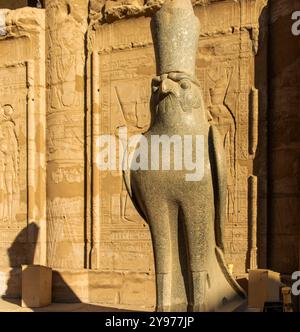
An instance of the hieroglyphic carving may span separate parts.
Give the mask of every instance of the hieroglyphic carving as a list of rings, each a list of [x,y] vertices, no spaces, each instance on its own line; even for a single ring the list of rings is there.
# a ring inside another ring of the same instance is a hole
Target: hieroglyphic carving
[[[257,133],[259,108],[254,79],[255,59],[258,50],[259,26],[259,16],[267,1],[263,0],[243,1],[205,1],[207,6],[201,6],[202,2],[195,1],[195,11],[201,22],[202,27],[197,62],[197,74],[202,86],[206,104],[210,112],[211,120],[220,130],[223,136],[229,168],[228,175],[227,219],[225,227],[225,250],[227,261],[234,264],[234,273],[245,272],[249,245],[248,241],[249,233],[248,220],[252,202],[249,193],[248,180],[253,174],[253,163],[258,142]],[[118,129],[123,126],[127,127],[130,134],[141,132],[147,128],[148,112],[147,94],[140,90],[142,86],[147,86],[147,82],[154,72],[153,59],[147,57],[152,48],[148,18],[142,17],[122,21],[122,17],[139,16],[147,9],[154,13],[162,4],[154,1],[138,5],[130,1],[125,3],[116,1],[108,3],[92,1],[90,14],[92,30],[90,39],[93,40],[93,60],[97,68],[92,69],[92,80],[95,82],[93,104],[97,106],[93,112],[94,134],[114,134],[118,139]],[[129,231],[138,220],[134,206],[125,207],[129,198],[117,173],[107,174],[99,172],[96,176],[93,186],[97,188],[93,199],[95,206],[102,206],[93,210],[95,232],[92,236],[102,243],[98,247],[98,252],[102,248],[103,252],[97,266],[111,266],[112,257],[105,259],[105,252],[111,238],[111,230],[116,229],[118,224],[124,222]],[[121,248],[118,244],[118,239],[113,239],[114,255],[120,255]],[[111,24],[98,25],[99,21]],[[139,54],[139,61],[132,55]],[[106,193],[108,186],[113,192]],[[126,6],[128,10],[127,14],[123,10]],[[98,226],[96,220],[100,220]]]
[[[26,148],[27,138],[27,123],[26,100],[28,92],[27,87],[26,63],[21,63],[0,68],[1,81],[0,86],[0,152],[1,160],[0,169],[0,218],[1,228],[23,226],[25,226],[27,221],[27,191],[26,187],[27,183],[27,168],[26,164],[27,156]],[[14,92],[17,88],[19,92],[17,96]],[[25,161],[20,164],[20,160]]]
[[[150,120],[149,108],[150,92],[149,84],[151,80],[151,74],[154,70],[154,56],[152,48],[135,48],[137,49],[111,52],[99,51],[97,61],[93,55],[93,70],[100,69],[99,81],[100,97],[99,101],[94,101],[94,113],[93,118],[97,127],[94,130],[94,137],[100,134],[110,134],[119,139],[119,129],[126,127],[129,136],[143,132],[149,126]],[[98,263],[101,269],[110,269],[114,268],[125,269],[137,268],[137,270],[148,271],[153,266],[151,244],[149,232],[144,222],[135,209],[128,194],[120,172],[98,172],[95,161],[94,168],[95,179],[99,179],[99,185],[94,184],[94,207],[100,204],[100,212],[97,219],[93,213],[94,236],[95,241],[101,241],[97,249],[98,253],[93,250],[93,255],[99,255]],[[129,250],[123,241],[134,241],[137,250]],[[107,248],[110,243],[114,244],[113,250],[108,252]],[[97,104],[100,104],[101,113],[97,114]],[[94,95],[99,95],[94,82]],[[96,150],[96,141],[94,145]]]
[[[81,239],[82,226],[79,219],[78,221],[78,216],[83,208],[82,203],[82,197],[75,198],[70,199],[56,198],[47,204],[48,216],[48,235],[52,240],[49,244],[48,248],[49,252],[48,257],[48,264],[51,266],[57,264],[62,267],[72,269],[74,262],[71,255],[67,255],[64,257],[55,257],[56,253],[61,251],[70,252],[80,258],[83,254],[83,250],[76,245]]]
[[[251,270],[256,269],[257,269],[257,177],[255,176],[250,176],[249,179],[249,222],[250,242],[249,246],[250,250],[250,259],[249,266]]]
[[[55,184],[58,184],[63,182],[72,183],[82,183],[84,180],[84,169],[79,167],[80,168],[70,168],[67,167],[63,168],[58,168],[51,174],[52,180]]]
[[[210,69],[207,73],[208,79],[214,83],[209,90],[210,98],[210,104],[207,105],[211,116],[213,125],[217,126],[221,135],[226,155],[227,167],[227,215],[230,220],[234,214],[235,206],[234,208],[235,198],[235,183],[236,169],[235,165],[236,161],[235,155],[236,151],[236,121],[235,116],[227,105],[226,100],[233,73],[233,68],[225,68],[222,66],[215,69]]]
[[[225,251],[228,262],[233,262],[235,272],[240,272],[244,270],[248,247],[248,181],[249,170],[247,165],[248,155],[248,131],[249,125],[248,121],[249,103],[248,95],[251,88],[251,78],[247,75],[251,70],[252,63],[248,60],[253,56],[251,41],[247,32],[239,32],[235,30],[222,36],[214,36],[203,38],[200,42],[198,61],[203,67],[202,71],[198,70],[204,90],[205,101],[210,113],[212,123],[218,127],[223,138],[223,142],[227,157],[228,172],[227,177],[227,206],[225,232]]]
[[[42,226],[44,209],[44,193],[42,184],[44,152],[42,147],[44,143],[41,128],[44,123],[43,112],[35,112],[35,96],[34,63],[30,61],[22,61],[15,63],[0,64],[0,152],[1,156],[0,193],[0,230],[3,237],[0,241],[1,266],[17,267],[28,262],[28,257],[33,257],[31,262],[42,259],[43,251],[42,246],[35,250],[38,233],[38,225]],[[34,231],[31,226],[27,233],[27,226],[34,220]],[[37,138],[42,140],[37,142]]]
[[[48,189],[47,205],[48,239],[48,263],[52,266],[64,268],[84,268],[84,256],[85,190],[85,140],[84,136],[85,120],[84,82],[85,68],[85,33],[87,25],[87,19],[88,1],[68,1],[64,2],[52,0],[47,3],[48,22],[47,29],[48,63],[48,86],[47,131]]]
[[[255,155],[257,149],[258,141],[258,115],[259,101],[258,90],[254,88],[252,88],[250,94],[250,107],[249,111],[250,115],[249,124],[249,152],[251,155]]]
[[[91,247],[89,249],[89,254],[90,258],[89,263],[89,268],[99,269],[100,265],[100,221],[101,208],[100,195],[100,172],[97,166],[97,153],[96,155],[97,140],[100,134],[99,130],[100,118],[100,111],[99,107],[100,99],[100,79],[99,56],[98,52],[94,50],[91,57],[92,66],[91,70],[92,74],[92,92],[91,90],[92,98],[91,135],[91,149],[92,177],[92,181],[90,182],[91,190],[91,197],[90,201],[92,201],[90,219],[90,229],[92,229],[92,233],[90,236]]]
[[[5,104],[0,111],[0,164],[0,191],[1,195],[0,202],[0,220],[9,224],[16,221],[16,216],[18,208],[20,191],[19,188],[19,144],[16,132],[16,125],[14,119],[14,108],[9,104]]]
[[[249,2],[242,0],[240,5],[235,1],[214,1],[206,7],[196,5],[195,11],[201,22],[202,27],[197,65],[197,73],[204,91],[205,102],[210,112],[211,120],[220,130],[223,135],[229,169],[228,174],[227,221],[225,227],[225,250],[227,261],[234,264],[234,271],[237,273],[245,271],[248,249],[248,218],[251,205],[247,178],[253,173],[252,161],[255,156],[255,146],[257,142],[257,121],[251,110],[258,112],[257,100],[254,92],[254,57],[257,51],[258,31],[258,18],[266,1],[255,1]],[[141,112],[146,120],[142,120],[133,101],[141,100],[139,89],[141,85],[146,86],[147,76],[143,82],[135,77],[137,73],[149,72],[153,64],[147,55],[152,46],[149,31],[149,19],[143,18],[123,21],[121,16],[117,17],[118,9],[113,9],[119,3],[112,3],[112,11],[117,15],[111,20],[116,22],[99,27],[93,22],[97,30],[95,36],[95,47],[100,53],[99,67],[100,77],[100,109],[103,114],[101,118],[97,118],[97,123],[101,126],[100,133],[116,133],[119,126],[127,126],[130,132],[143,132],[142,128],[147,122],[147,111]],[[124,215],[124,202],[128,198],[119,183],[120,193],[115,192],[109,200],[105,193],[106,183],[111,187],[118,183],[114,180],[102,182],[100,218],[100,225],[106,228],[117,224],[111,220],[134,219]],[[140,58],[138,62],[132,58],[132,54],[139,54]],[[108,12],[100,20],[110,20]],[[123,93],[123,85],[131,87]],[[139,23],[139,31],[133,28]],[[100,232],[102,241],[105,236]],[[140,101],[141,107],[147,107]],[[142,121],[142,126],[136,123]],[[119,194],[123,199],[118,199]]]
[[[6,35],[0,38],[0,67],[13,71],[2,79],[2,74],[0,79],[9,98],[1,100],[0,104],[8,104],[12,105],[17,116],[14,120],[16,124],[15,128],[18,139],[19,149],[19,179],[20,197],[19,212],[16,217],[18,223],[17,227],[11,226],[10,231],[14,229],[16,236],[15,244],[9,250],[7,246],[7,253],[10,257],[10,266],[18,266],[14,260],[18,259],[16,249],[21,250],[24,255],[20,255],[24,264],[31,257],[30,263],[46,264],[46,210],[45,197],[46,193],[45,182],[46,171],[45,160],[45,50],[44,36],[45,20],[44,10],[27,7],[12,11],[6,11],[5,21],[6,27]],[[11,84],[10,80],[19,80],[19,85],[14,87],[14,83]],[[13,67],[19,68],[19,74],[14,72]],[[26,233],[25,240],[22,234]]]
[[[27,7],[5,16],[5,36],[0,36],[0,105],[9,104],[14,108],[13,122],[4,120],[10,131],[15,131],[18,138],[19,178],[19,194],[14,193],[19,210],[9,230],[6,216],[0,223],[1,264],[7,265],[7,243],[14,240],[17,230],[27,220],[40,222],[41,241],[46,242],[44,184],[45,158],[43,153],[45,136],[43,114],[45,108],[44,55],[48,53],[48,134],[48,220],[49,260],[52,265],[71,268],[83,267],[84,214],[90,214],[88,203],[92,205],[92,232],[91,240],[93,268],[119,268],[146,271],[152,263],[152,249],[149,233],[130,201],[119,174],[100,174],[94,166],[92,176],[86,175],[85,159],[89,147],[85,140],[89,141],[90,127],[85,131],[85,119],[84,109],[90,107],[89,84],[85,85],[85,39],[87,8],[85,1],[72,1],[48,0],[48,21],[50,26],[46,32],[49,42],[46,49],[44,44],[43,11]],[[257,141],[257,112],[261,120],[261,109],[256,108],[254,77],[254,55],[258,47],[258,17],[267,0],[233,0],[221,1],[197,0],[195,9],[202,25],[197,74],[204,90],[206,105],[223,112],[220,118],[220,127],[226,135],[225,143],[229,164],[233,165],[228,174],[229,183],[225,249],[228,261],[234,264],[234,272],[244,272],[250,212],[256,208],[251,198],[248,178],[255,172],[252,164],[256,157],[255,148],[258,143],[262,156],[261,142]],[[127,126],[130,134],[142,132],[147,127],[148,119],[149,80],[154,72],[154,57],[147,56],[152,52],[149,18],[140,16],[153,14],[163,1],[159,0],[96,1],[90,1],[92,36],[95,32],[95,44],[92,48],[93,54],[93,114],[92,127],[95,149],[97,136],[102,133],[111,133],[118,137],[118,127]],[[296,96],[281,90],[279,104]],[[91,179],[93,191],[91,200],[85,191],[84,182],[88,183]],[[294,65],[284,75],[283,80],[289,82]],[[27,130],[20,134],[21,123],[26,124]],[[6,166],[0,163],[0,173],[4,175]],[[0,176],[2,187],[6,190],[5,178]],[[276,16],[289,14],[285,7],[284,14],[279,10]],[[17,62],[11,66],[5,64],[12,59]],[[23,61],[34,58],[32,65]],[[44,245],[41,256],[47,255]],[[221,86],[218,100],[217,86]],[[284,113],[280,113],[279,126]],[[259,176],[257,180],[259,186],[262,180]],[[37,37],[40,29],[43,37]],[[23,190],[28,182],[28,191]],[[87,97],[84,105],[85,92]]]

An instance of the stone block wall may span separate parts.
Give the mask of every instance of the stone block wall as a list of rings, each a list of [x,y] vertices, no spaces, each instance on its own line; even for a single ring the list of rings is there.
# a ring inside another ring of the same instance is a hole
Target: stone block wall
[[[292,13],[300,10],[300,5],[298,1],[287,1],[280,0],[270,2],[270,53],[269,62],[270,68],[269,72],[270,96],[269,120],[270,126],[269,142],[270,146],[269,154],[270,184],[269,192],[270,196],[269,238],[268,252],[270,268],[283,273],[289,274],[299,270],[299,236],[300,232],[299,211],[299,200],[300,188],[299,184],[300,160],[300,138],[299,134],[300,114],[300,92],[299,88],[300,76],[300,37],[292,34],[292,26],[295,22],[292,18]]]
[[[144,132],[149,126],[150,83],[156,69],[150,27],[151,16],[162,4],[163,0],[130,0],[126,1],[82,0],[47,0],[45,9],[23,8],[11,11],[0,9],[5,18],[6,35],[0,36],[0,106],[11,105],[0,118],[1,131],[7,134],[1,141],[0,153],[4,153],[2,146],[10,144],[9,162],[16,166],[11,169],[1,164],[0,254],[1,294],[19,295],[19,268],[21,264],[40,263],[54,268],[54,300],[59,301],[85,301],[114,304],[138,304],[153,305],[155,299],[154,266],[151,238],[148,226],[135,209],[129,197],[119,172],[100,172],[96,164],[97,138],[102,134],[118,136],[118,129],[126,125],[129,136]],[[197,75],[201,83],[206,104],[211,116],[211,122],[219,128],[224,140],[228,165],[227,206],[225,232],[225,254],[228,263],[233,264],[235,274],[243,274],[250,268],[269,267],[283,273],[290,273],[297,269],[299,261],[298,174],[297,111],[299,107],[299,39],[290,34],[292,10],[297,10],[297,1],[281,0],[193,0],[196,14],[201,22],[201,32],[197,62]],[[0,1],[0,8],[9,7],[5,1]],[[10,182],[11,174],[15,182]]]

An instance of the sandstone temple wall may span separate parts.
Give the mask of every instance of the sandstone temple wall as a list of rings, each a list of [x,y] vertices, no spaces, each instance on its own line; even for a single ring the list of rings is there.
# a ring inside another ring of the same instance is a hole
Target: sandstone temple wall
[[[151,80],[155,72],[155,60],[150,28],[151,14],[161,6],[162,0],[130,0],[126,1],[82,0],[47,0],[45,9],[23,8],[12,10],[0,10],[6,21],[6,32],[0,36],[0,105],[10,104],[14,113],[0,114],[0,124],[6,136],[0,137],[1,153],[8,148],[9,167],[1,164],[0,257],[0,293],[17,297],[20,291],[19,265],[29,263],[46,264],[54,268],[54,298],[58,301],[86,301],[117,304],[138,304],[153,305],[155,296],[153,250],[148,226],[135,209],[128,195],[120,173],[100,171],[96,164],[98,151],[97,138],[103,134],[118,137],[119,128],[126,126],[129,135],[145,132],[150,122],[149,107]],[[272,267],[282,273],[289,273],[296,270],[299,258],[298,185],[294,179],[298,174],[297,111],[299,107],[299,94],[295,82],[299,82],[299,44],[293,39],[288,42],[291,48],[282,47],[289,23],[289,13],[296,8],[296,2],[257,0],[196,0],[195,11],[201,22],[201,33],[197,63],[197,75],[202,85],[206,105],[211,115],[210,121],[220,129],[226,149],[228,170],[225,252],[227,262],[233,265],[235,275],[244,275],[249,268]]]
[[[46,23],[47,67],[47,195],[47,264],[52,267],[76,269],[84,268],[84,256],[85,245],[84,230],[85,208],[85,79],[85,34],[87,27],[88,1],[78,1],[75,5],[74,1],[67,5],[62,1],[48,1],[46,13],[47,19]]]
[[[260,194],[259,222],[259,245],[261,249],[259,259],[263,265],[266,260],[266,183],[264,179],[266,174],[266,159],[265,130],[259,131],[260,125],[266,122],[266,106],[263,96],[267,97],[266,86],[266,70],[261,68],[260,92],[255,85],[255,65],[259,58],[262,63],[267,54],[264,48],[259,56],[259,29],[261,24],[262,35],[266,33],[266,18],[263,12],[266,1],[218,1],[194,7],[202,25],[197,67],[197,74],[202,84],[206,104],[211,114],[211,121],[219,127],[225,143],[229,167],[228,176],[228,194],[226,236],[226,253],[227,261],[233,264],[236,273],[244,273],[246,269],[257,265],[256,258],[257,198]],[[90,93],[93,106],[90,110],[92,119],[92,131],[95,139],[99,134],[117,135],[118,128],[126,125],[131,135],[145,131],[149,125],[150,118],[149,113],[150,83],[155,71],[155,64],[151,33],[149,28],[151,11],[157,9],[159,1],[149,1],[143,6],[137,0],[126,6],[123,2],[108,1],[100,6],[99,1],[92,1],[91,6],[91,24],[88,33],[89,60],[88,64],[89,76],[93,87]],[[151,270],[152,266],[151,244],[147,227],[134,211],[119,174],[101,172],[98,176],[100,181],[101,200],[97,202],[98,192],[94,193],[92,198],[101,218],[92,218],[91,222],[100,232],[100,244],[93,253],[101,257],[97,265],[107,269],[123,268],[124,256],[134,263],[134,270],[138,266]],[[97,152],[97,147],[92,145],[92,151]],[[259,142],[260,153],[256,153]],[[110,183],[111,191],[106,189]],[[261,103],[258,97],[262,94]]]
[[[14,294],[16,290],[15,284],[18,278],[20,265],[34,263],[46,264],[46,167],[45,156],[46,152],[45,115],[46,106],[45,57],[45,19],[44,12],[31,8],[24,8],[5,12],[6,24],[6,36],[0,36],[0,73],[1,77],[0,86],[1,113],[0,118],[1,134],[0,165],[0,232],[1,236],[0,249],[1,292]],[[5,286],[7,282],[7,290]]]
[[[300,10],[299,1],[287,1],[279,0],[271,2],[270,13],[270,55],[269,59],[270,71],[269,77],[271,90],[269,115],[270,129],[269,141],[270,147],[269,157],[270,173],[270,189],[269,247],[268,251],[270,268],[289,274],[299,270],[299,206],[299,169],[299,145],[300,141],[299,130],[299,123],[300,95],[299,91],[300,73],[300,54],[299,50],[300,44],[299,36],[295,36],[291,32],[291,18],[291,14]]]

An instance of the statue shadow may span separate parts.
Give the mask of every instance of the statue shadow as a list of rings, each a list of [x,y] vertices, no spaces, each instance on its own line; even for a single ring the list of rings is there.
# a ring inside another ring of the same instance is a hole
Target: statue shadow
[[[22,266],[31,265],[35,265],[35,257],[39,257],[38,246],[39,226],[33,222],[31,223],[20,231],[7,251],[7,253],[9,260],[9,265],[10,269],[5,294],[1,297],[6,301],[21,305],[22,283]],[[59,290],[62,290],[64,298],[68,300],[69,303],[79,303],[81,302],[79,298],[67,284],[61,275],[57,271],[53,271],[53,278],[59,286]]]
[[[114,312],[118,311],[125,312],[129,312],[133,310],[119,309],[112,307],[107,307],[95,304],[90,304],[82,302],[80,298],[76,294],[64,279],[62,275],[57,271],[53,271],[52,276],[52,301],[58,303],[53,303],[49,306],[41,308],[21,308],[22,280],[22,266],[27,265],[34,265],[35,259],[39,254],[37,245],[38,243],[39,227],[34,223],[30,223],[27,227],[23,228],[18,234],[11,245],[7,250],[7,254],[9,259],[9,265],[10,269],[8,275],[6,285],[6,291],[0,298],[7,304],[7,308],[11,308],[11,311],[20,311],[51,312]]]
[[[11,245],[7,250],[7,255],[9,259],[9,266],[10,268],[6,286],[7,286],[5,293],[1,298],[9,302],[11,299],[14,304],[17,299],[20,303],[20,297],[22,285],[21,279],[22,271],[22,265],[32,265],[34,261],[38,236],[39,232],[39,227],[34,223],[30,223],[27,227],[23,228],[18,234]]]

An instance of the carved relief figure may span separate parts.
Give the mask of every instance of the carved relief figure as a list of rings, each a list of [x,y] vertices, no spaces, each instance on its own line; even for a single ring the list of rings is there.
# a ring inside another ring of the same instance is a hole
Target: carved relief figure
[[[16,205],[19,199],[19,184],[18,180],[19,164],[19,147],[18,140],[15,128],[15,123],[13,119],[14,110],[12,106],[8,104],[1,107],[0,120],[0,153],[1,157],[0,172],[0,183],[1,201],[0,220],[3,221],[14,222],[16,218]]]
[[[232,74],[232,69],[217,68],[219,69],[207,73],[214,85],[209,89],[210,95],[210,106],[208,107],[212,120],[212,124],[217,127],[222,138],[226,156],[227,176],[227,217],[229,218],[234,215],[235,173],[235,158],[236,124],[235,118],[231,110],[226,104],[226,98],[228,91]]]
[[[128,82],[117,83],[114,89],[118,107],[121,114],[123,126],[126,126],[129,137],[140,132],[144,132],[149,126],[149,116],[147,110],[149,103],[147,99],[147,89],[145,92],[144,81],[133,82],[135,86],[128,86]],[[141,222],[141,217],[137,214],[128,194],[124,181],[122,179],[122,187],[120,197],[120,212],[121,220],[125,222]],[[118,126],[116,132],[116,137],[119,138],[119,129],[123,127]],[[126,144],[122,147],[125,148]]]
[[[234,279],[227,270],[223,255],[224,221],[226,202],[226,163],[224,155],[224,145],[215,126],[210,126],[204,105],[200,83],[195,76],[195,62],[201,25],[194,14],[191,0],[166,0],[161,10],[154,15],[152,22],[152,29],[156,55],[158,76],[154,78],[152,86],[153,90],[151,111],[153,119],[150,129],[145,133],[141,142],[147,140],[147,146],[151,146],[153,135],[172,137],[177,134],[182,140],[188,135],[195,140],[201,136],[204,143],[202,160],[204,173],[200,180],[187,181],[186,176],[188,169],[185,164],[181,171],[174,168],[174,159],[172,153],[173,165],[169,170],[137,170],[123,173],[130,194],[137,209],[149,224],[152,237],[155,261],[157,300],[157,311],[208,311],[223,310],[229,304],[242,302],[244,294]],[[197,147],[189,146],[185,152],[191,154],[194,161],[197,154]],[[148,150],[139,149],[138,159],[149,157]],[[217,99],[214,103],[219,104]]]
[[[61,6],[56,12],[57,28],[50,31],[51,49],[55,54],[52,65],[53,67],[53,77],[51,78],[54,82],[59,84],[53,88],[52,107],[60,110],[63,108],[78,107],[82,102],[80,93],[82,89],[76,79],[76,75],[80,76],[83,72],[84,53],[81,47],[81,40],[78,43],[78,40],[83,38],[83,30],[81,24],[75,20],[68,10],[71,11],[71,5],[66,6]]]

